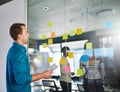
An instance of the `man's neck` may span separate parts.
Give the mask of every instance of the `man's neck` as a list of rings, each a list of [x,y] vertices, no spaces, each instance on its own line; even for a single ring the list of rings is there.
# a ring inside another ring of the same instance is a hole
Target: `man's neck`
[[[22,41],[20,40],[16,40],[15,42],[21,45],[24,45]]]

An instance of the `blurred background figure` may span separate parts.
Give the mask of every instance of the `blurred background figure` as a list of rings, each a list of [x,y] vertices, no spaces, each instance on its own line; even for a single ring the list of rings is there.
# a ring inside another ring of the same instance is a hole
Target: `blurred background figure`
[[[105,74],[104,69],[104,65],[101,60],[95,57],[95,55],[92,42],[88,41],[87,41],[84,46],[85,51],[87,49],[88,50],[87,46],[88,48],[87,44],[90,44],[88,43],[92,44],[91,49],[89,47],[90,52],[92,52],[92,56],[88,56],[88,60],[86,62],[82,62],[81,58],[80,60],[80,68],[84,68],[85,70],[85,74],[83,79],[85,80],[83,82],[84,92],[104,92],[103,83],[104,78]]]
[[[60,80],[60,84],[62,88],[62,92],[71,92],[71,74],[70,65],[67,58],[68,54],[68,53],[70,50],[70,48],[66,46],[65,46],[61,49],[62,55],[63,53],[62,59],[64,60],[60,60],[60,74],[61,72]]]

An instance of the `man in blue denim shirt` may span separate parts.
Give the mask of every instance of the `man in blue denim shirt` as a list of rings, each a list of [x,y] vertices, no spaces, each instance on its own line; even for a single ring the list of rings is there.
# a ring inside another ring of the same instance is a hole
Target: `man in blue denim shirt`
[[[12,46],[11,47],[8,52],[7,58],[6,73],[6,80],[7,92],[31,92],[31,88],[30,83],[40,79],[43,78],[47,79],[51,77],[53,70],[46,71],[38,74],[31,75],[30,72],[30,68],[28,56],[26,53],[26,47],[25,49],[24,44],[27,44],[29,38],[29,34],[26,27],[25,28],[25,24],[21,23],[15,23],[11,26],[10,31],[10,35],[14,41]]]

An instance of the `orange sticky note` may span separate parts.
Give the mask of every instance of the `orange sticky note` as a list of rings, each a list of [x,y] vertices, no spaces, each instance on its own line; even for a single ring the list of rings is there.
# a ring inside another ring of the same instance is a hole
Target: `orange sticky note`
[[[66,65],[65,70],[67,73],[71,72],[70,67],[71,66],[67,66]]]
[[[77,75],[82,76],[83,74],[83,70],[81,69],[77,69]]]
[[[52,57],[48,57],[48,62],[52,62],[53,60],[53,58]]]
[[[68,52],[68,58],[73,58],[73,52]]]
[[[53,44],[53,39],[48,39],[48,45]]]
[[[78,28],[76,31],[77,36],[78,35],[81,35],[82,33],[82,28]]]
[[[42,61],[42,55],[38,55],[37,57],[39,61]]]
[[[55,32],[51,32],[51,38],[53,38],[57,35],[56,34]]]
[[[70,36],[75,36],[75,31],[74,30],[70,30]]]
[[[60,64],[65,64],[66,62],[66,60],[63,56],[60,60]]]
[[[44,43],[42,44],[43,48],[46,48],[48,46],[46,45],[48,44]]]
[[[67,40],[68,38],[68,34],[67,33],[63,34],[63,38],[62,36],[63,40]]]
[[[46,34],[43,34],[42,36],[42,40],[45,40],[46,38]]]
[[[93,47],[91,42],[87,43],[86,44],[86,49],[92,49],[92,47]]]
[[[50,20],[48,23],[48,27],[52,27],[52,22]]]

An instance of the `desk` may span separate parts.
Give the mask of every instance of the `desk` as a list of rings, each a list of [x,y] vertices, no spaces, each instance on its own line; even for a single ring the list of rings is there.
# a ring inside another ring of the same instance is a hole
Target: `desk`
[[[42,80],[38,80],[40,81],[34,82],[34,84],[30,86],[32,86],[32,88],[46,90],[50,90],[48,89],[55,87],[51,85],[52,86],[44,85],[43,86]],[[81,89],[83,90],[82,85],[83,85],[83,81],[82,80],[80,81],[72,81],[72,90],[71,88],[72,92],[83,92],[83,91],[79,91],[78,86],[79,83],[81,85]],[[50,80],[54,80],[56,84],[57,87],[61,90],[63,90],[61,88],[60,81],[55,79],[47,79]]]

